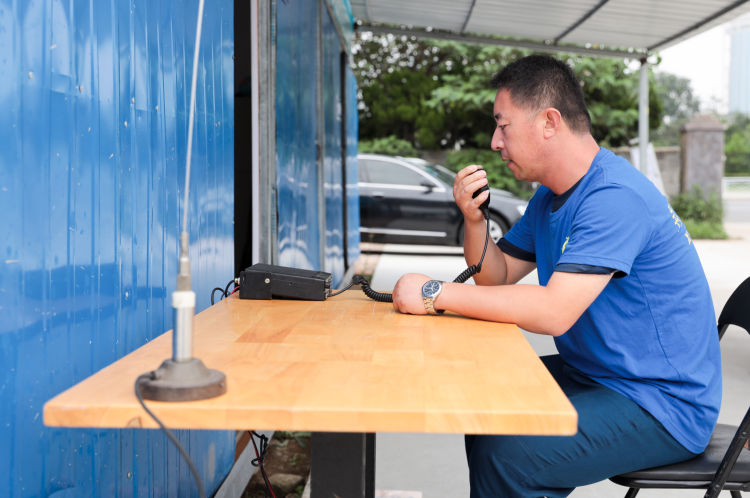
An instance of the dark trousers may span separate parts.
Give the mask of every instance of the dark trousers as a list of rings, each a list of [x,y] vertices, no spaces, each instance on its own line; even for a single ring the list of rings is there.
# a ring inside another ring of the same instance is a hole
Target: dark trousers
[[[568,496],[576,487],[600,481],[621,473],[685,460],[694,456],[671,436],[660,423],[638,405],[622,395],[589,379],[564,363],[558,355],[541,358],[578,412],[578,433],[573,436],[482,436],[466,435],[465,440],[469,468],[472,498],[555,498]]]

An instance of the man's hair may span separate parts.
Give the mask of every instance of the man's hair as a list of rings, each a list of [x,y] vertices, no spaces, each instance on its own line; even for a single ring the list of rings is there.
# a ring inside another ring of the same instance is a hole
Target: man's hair
[[[572,131],[579,133],[591,133],[591,119],[586,107],[580,84],[572,70],[568,65],[552,57],[544,55],[532,55],[517,60],[508,65],[493,76],[490,84],[498,90],[507,89],[514,104],[521,108],[537,111],[550,107],[557,108]]]

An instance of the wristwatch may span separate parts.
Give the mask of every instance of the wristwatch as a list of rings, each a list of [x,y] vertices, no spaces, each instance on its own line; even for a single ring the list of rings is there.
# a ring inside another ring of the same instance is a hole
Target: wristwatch
[[[437,310],[434,306],[434,301],[442,290],[442,282],[437,280],[429,280],[423,285],[421,290],[423,301],[425,308],[429,314],[442,314],[445,310]]]

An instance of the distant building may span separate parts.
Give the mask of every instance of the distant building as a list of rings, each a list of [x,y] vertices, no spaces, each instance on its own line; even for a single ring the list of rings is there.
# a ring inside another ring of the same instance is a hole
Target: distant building
[[[729,90],[729,112],[750,113],[750,15],[744,15],[730,23],[727,30],[730,38]]]

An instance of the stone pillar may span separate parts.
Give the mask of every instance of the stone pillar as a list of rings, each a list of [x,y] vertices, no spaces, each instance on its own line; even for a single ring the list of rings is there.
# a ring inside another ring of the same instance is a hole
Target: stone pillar
[[[713,115],[696,115],[682,127],[681,160],[681,192],[691,192],[694,186],[698,185],[707,196],[715,192],[720,198],[722,193],[722,179],[724,172],[724,134],[725,126]]]
[[[681,151],[679,146],[666,146],[655,148],[659,171],[660,171],[665,194],[669,199],[680,193],[681,183]]]

